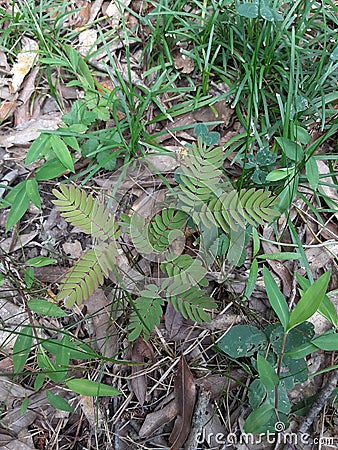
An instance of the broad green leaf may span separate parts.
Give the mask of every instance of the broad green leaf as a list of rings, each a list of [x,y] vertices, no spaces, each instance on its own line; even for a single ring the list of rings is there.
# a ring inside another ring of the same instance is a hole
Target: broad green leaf
[[[312,188],[315,190],[317,189],[319,181],[319,172],[318,167],[316,161],[313,157],[310,157],[306,163],[305,166],[307,178]]]
[[[14,373],[17,374],[21,372],[26,362],[32,346],[33,340],[33,332],[31,326],[26,326],[21,330],[16,339],[13,348],[13,352],[12,356],[14,369]]]
[[[48,151],[51,145],[50,142],[51,135],[45,134],[42,133],[31,145],[27,153],[25,161],[25,165],[29,165],[35,161],[43,157]]]
[[[88,345],[83,343],[81,344],[74,342],[69,342],[70,352],[70,358],[73,359],[85,360],[90,359],[97,359],[99,355],[93,351]],[[52,354],[56,355],[60,350],[61,341],[59,340],[50,339],[42,342],[43,347]]]
[[[301,297],[296,306],[293,310],[290,315],[290,320],[286,331],[289,331],[297,325],[305,321],[311,317],[318,309],[325,295],[328,285],[330,277],[330,272],[326,272],[311,285],[304,293]]]
[[[311,140],[311,136],[308,131],[304,128],[300,126],[296,125],[294,128],[294,133],[296,140],[305,145],[309,144]]]
[[[27,210],[30,204],[30,200],[26,192],[25,183],[23,183],[19,192],[18,192],[16,197],[12,204],[7,220],[6,225],[6,232],[8,232],[23,216]]]
[[[259,351],[266,348],[267,344],[267,338],[264,333],[255,327],[248,325],[238,325],[231,328],[220,340],[217,345],[225,353],[234,358],[250,356]]]
[[[83,378],[73,378],[75,379],[70,379],[65,382],[68,388],[74,392],[81,395],[90,396],[115,396],[121,394],[121,392],[111,386],[98,382],[93,381]]]
[[[327,332],[316,338],[311,341],[314,345],[322,350],[327,351],[337,351],[338,349],[338,333],[336,333],[331,330],[331,331]]]
[[[257,368],[259,375],[260,380],[267,390],[272,390],[278,384],[279,380],[278,376],[275,371],[271,364],[264,358],[259,354],[257,354]]]
[[[302,148],[299,144],[295,142],[290,139],[283,137],[277,137],[276,140],[282,149],[285,156],[293,161],[300,161],[303,157],[304,153]]]
[[[283,294],[279,289],[277,284],[268,269],[264,266],[263,270],[264,278],[264,282],[269,301],[272,307],[280,321],[285,331],[287,328],[289,323],[290,317],[289,309],[287,303]]]
[[[300,176],[296,175],[291,179],[287,181],[285,186],[283,190],[279,195],[280,203],[279,201],[278,209],[281,213],[285,212],[290,206],[290,205],[294,198],[297,193],[298,185],[299,181],[299,177]]]
[[[67,377],[67,373],[69,369],[70,351],[70,340],[68,335],[65,335],[61,340],[60,345],[60,349],[56,354],[56,358],[55,362],[56,372],[54,376],[58,382],[64,381]]]
[[[63,140],[59,137],[55,135],[51,135],[50,139],[51,145],[55,154],[62,164],[69,170],[74,173],[74,171],[75,173],[73,160],[71,154]]]
[[[266,176],[266,180],[269,181],[278,181],[286,178],[294,174],[295,172],[295,167],[289,167],[291,168],[287,168],[277,169],[272,171]]]
[[[46,390],[46,396],[50,404],[55,408],[59,410],[70,412],[74,412],[74,410],[65,399],[49,390]]]
[[[258,6],[257,2],[251,3],[247,2],[237,6],[237,12],[240,16],[252,19],[258,17]]]
[[[22,417],[26,412],[29,405],[29,399],[30,401],[29,397],[27,397],[23,399],[21,404],[20,411],[20,416]]]
[[[285,261],[294,260],[298,260],[300,257],[300,255],[296,253],[292,252],[277,252],[279,253],[267,254],[262,254],[257,257],[257,258],[261,259],[270,260],[287,260]]]
[[[24,278],[26,286],[29,290],[32,286],[35,278],[34,273],[34,271],[33,267],[27,267],[24,272]]]
[[[74,150],[77,151],[81,151],[81,150],[79,146],[77,139],[73,136],[67,136],[63,135],[62,138],[66,144]],[[86,131],[87,127],[84,128],[83,132]]]
[[[284,355],[292,359],[299,359],[304,358],[308,355],[317,350],[318,350],[318,348],[310,342],[306,342],[306,343],[294,348],[287,351]]]
[[[30,178],[26,180],[26,193],[29,198],[34,204],[37,208],[41,209],[41,203],[37,180],[34,178]]]
[[[247,433],[260,433],[266,431],[266,425],[272,416],[274,411],[273,405],[265,403],[256,409],[252,411],[246,420],[244,424],[244,431]]]
[[[45,374],[41,373],[38,373],[34,381],[34,390],[36,391],[40,390],[43,385],[45,378]]]
[[[68,170],[61,162],[58,158],[54,158],[49,160],[44,163],[36,172],[36,177],[37,181],[45,181],[53,179],[58,177],[64,173]]]
[[[59,317],[66,317],[67,315],[60,307],[53,303],[45,300],[39,299],[30,299],[32,300],[28,300],[27,304],[30,310],[36,313],[40,314],[44,316]]]
[[[318,312],[330,322],[334,327],[338,328],[338,314],[336,309],[334,305],[328,296],[329,295],[325,295],[322,302],[318,308]],[[304,277],[303,277],[297,273],[296,274],[297,282],[298,282],[302,290],[306,290],[310,285],[310,282]]]
[[[334,327],[338,328],[338,316],[337,311],[334,305],[330,299],[327,295],[325,295],[322,302],[318,308],[318,312],[330,322]]]
[[[37,256],[26,261],[25,264],[28,266],[37,267],[41,267],[56,263],[58,261],[54,258],[50,258],[42,256]]]

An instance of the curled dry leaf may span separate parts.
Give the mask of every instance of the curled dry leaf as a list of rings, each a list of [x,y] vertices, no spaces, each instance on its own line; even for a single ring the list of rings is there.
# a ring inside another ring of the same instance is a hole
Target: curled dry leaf
[[[36,58],[39,47],[37,43],[33,40],[29,38],[25,37],[22,40],[22,51],[18,54],[16,63],[13,66],[11,71],[12,75],[12,79],[10,89],[13,94],[18,91],[25,77],[29,72],[33,66]]]
[[[186,440],[189,434],[196,396],[196,387],[194,378],[185,360],[184,356],[181,356],[179,363],[174,385],[175,398],[177,403],[178,413],[174,426],[169,438],[169,442],[172,444],[170,450],[179,450]]]
[[[147,377],[145,373],[143,373],[145,366],[142,364],[136,366],[132,366],[132,372],[131,387],[137,398],[141,406],[143,406],[146,397],[147,385]],[[131,361],[138,363],[144,363],[150,361],[154,361],[154,356],[153,351],[149,343],[148,343],[143,339],[139,337],[132,347],[131,354]]]

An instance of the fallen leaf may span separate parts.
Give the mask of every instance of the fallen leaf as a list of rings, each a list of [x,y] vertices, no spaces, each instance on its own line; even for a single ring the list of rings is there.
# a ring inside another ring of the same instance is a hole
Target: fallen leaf
[[[132,372],[131,387],[141,406],[143,406],[145,401],[147,388],[147,377],[145,373],[143,373],[145,367],[142,363],[141,365],[132,366]],[[131,354],[131,358],[132,362],[143,363],[154,360],[154,356],[153,351],[149,343],[147,343],[144,339],[139,337],[136,341],[132,347]]]
[[[81,244],[77,239],[75,242],[67,242],[62,245],[63,250],[67,256],[69,256],[73,258],[78,259],[82,256],[83,252]]]
[[[178,410],[177,401],[173,400],[162,408],[158,410],[148,414],[145,419],[139,432],[139,435],[142,439],[151,435],[162,426],[170,422],[177,416]]]
[[[29,243],[38,235],[39,231],[32,231],[32,232],[25,234],[21,234],[19,239],[17,243],[13,246],[12,245],[13,241],[13,237],[10,237],[4,240],[0,243],[2,250],[3,250],[8,253],[11,253],[26,246]]]
[[[113,27],[117,27],[121,18],[121,11],[123,11],[123,6],[129,6],[131,0],[122,0],[118,2],[114,0],[109,3],[105,13],[108,17],[112,19],[112,25]]]
[[[118,351],[118,341],[119,335],[113,320],[113,315],[111,311],[112,303],[107,298],[103,290],[99,288],[83,303],[86,304],[88,316],[91,316],[93,346],[106,358],[115,358]]]
[[[194,62],[192,58],[183,54],[181,49],[176,49],[173,56],[174,64],[175,68],[185,74],[187,74],[191,73],[194,69]]]
[[[72,18],[72,25],[76,27],[77,28],[81,27],[87,24],[88,23],[91,11],[91,3],[86,0],[82,0],[80,1],[78,0],[78,4],[77,7],[81,9],[75,13],[73,17]]]
[[[179,363],[174,385],[175,398],[178,406],[178,414],[172,431],[169,438],[170,445],[172,443],[170,450],[179,450],[183,445],[189,434],[196,396],[196,387],[194,378],[185,360],[184,356],[181,356]]]
[[[25,37],[22,40],[22,51],[18,54],[17,59],[11,70],[12,78],[10,85],[10,89],[13,94],[18,91],[25,77],[29,72],[33,66],[36,58],[39,47],[37,42],[29,38]]]
[[[8,300],[9,296],[11,295],[11,292],[5,282],[5,284],[1,287],[2,293],[0,290],[0,320],[2,324],[0,331],[0,337],[1,347],[2,351],[8,352],[12,350],[17,334],[23,326],[29,323],[27,314],[24,309],[16,305]],[[12,334],[14,330],[16,334]],[[14,297],[14,291],[12,294]]]
[[[61,122],[61,118],[62,114],[60,112],[52,114],[47,114],[42,116],[37,119],[32,119],[25,123],[15,128],[13,132],[0,135],[0,145],[6,148],[9,148],[13,146],[22,146],[26,147],[30,145],[30,143],[39,137],[40,133],[39,129],[40,130],[56,130]],[[24,159],[26,155],[23,153],[22,158]]]
[[[78,50],[81,55],[81,56],[85,57],[87,56],[89,52],[93,52],[97,50],[97,46],[95,43],[97,40],[97,31],[94,29],[87,29],[83,31],[78,35],[79,41]]]
[[[103,421],[103,416],[101,411],[97,406],[94,397],[90,396],[79,395],[81,408],[91,427],[91,428],[96,430],[100,428],[101,428]]]
[[[16,106],[16,102],[12,101],[4,100],[0,105],[0,122],[4,121],[6,119],[12,115]]]

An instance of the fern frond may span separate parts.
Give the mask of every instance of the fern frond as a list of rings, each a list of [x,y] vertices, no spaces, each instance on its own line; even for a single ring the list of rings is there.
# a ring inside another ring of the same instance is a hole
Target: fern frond
[[[158,295],[158,287],[155,285],[149,285],[146,289],[140,292],[140,296],[135,301],[133,307],[134,309],[130,317],[130,322],[127,328],[131,332],[128,338],[132,342],[142,334],[147,340],[155,327],[159,325],[162,314],[163,314],[162,307],[164,303],[163,299]]]
[[[242,207],[243,213],[247,222],[253,226],[262,225],[266,223],[269,223],[276,219],[280,214],[278,210],[273,208],[273,206],[277,205],[279,201],[277,197],[271,194],[270,192],[263,189],[258,189],[252,188],[247,190],[242,189],[239,194],[240,202]]]
[[[178,295],[189,290],[193,286],[199,284],[207,287],[208,283],[205,277],[207,270],[198,259],[194,259],[189,255],[183,254],[170,261],[170,255],[168,261],[161,263],[161,270],[167,274],[169,278],[164,280],[162,283],[162,287],[166,292],[167,295]]]
[[[163,252],[168,249],[169,245],[176,236],[177,232],[182,233],[182,229],[187,222],[188,218],[187,214],[182,211],[178,211],[173,208],[168,208],[161,211],[161,213],[155,215],[152,219],[149,226],[148,233],[150,241],[155,251],[159,252]]]
[[[70,270],[63,280],[62,279],[60,290],[57,296],[57,300],[65,300],[65,304],[68,308],[72,307],[75,303],[81,304],[86,299],[102,284],[104,280],[102,268],[97,256],[95,249],[90,249],[82,256]]]
[[[172,295],[167,297],[167,300],[171,302],[174,308],[177,312],[180,311],[184,318],[188,319],[188,318],[198,323],[202,323],[203,321],[210,322],[210,316],[203,309],[212,309],[216,307],[215,301],[196,285],[187,291],[177,296]]]
[[[52,201],[57,207],[63,217],[74,226],[100,240],[117,239],[117,227],[114,218],[110,216],[109,211],[104,204],[93,198],[93,196],[79,189],[72,185],[60,185],[60,191],[53,189],[53,193],[57,199]]]

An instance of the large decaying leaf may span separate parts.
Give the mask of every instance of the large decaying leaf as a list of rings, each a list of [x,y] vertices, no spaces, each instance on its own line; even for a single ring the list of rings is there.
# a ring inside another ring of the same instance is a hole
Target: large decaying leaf
[[[149,362],[154,360],[154,356],[153,351],[149,343],[143,339],[139,337],[136,341],[132,347],[131,353],[131,357],[132,361],[140,365],[132,365],[132,372],[131,387],[135,394],[141,406],[143,406],[146,398],[147,382],[147,377],[145,373],[144,374],[145,363]]]
[[[194,378],[183,356],[181,356],[179,363],[174,385],[175,398],[178,406],[178,414],[172,431],[169,438],[171,446],[170,450],[178,450],[182,447],[188,436],[190,430],[192,417],[196,398],[196,387]]]
[[[11,83],[11,90],[13,94],[18,91],[25,77],[31,69],[34,63],[39,48],[37,42],[29,38],[25,37],[22,40],[22,51],[17,55],[17,60],[13,66],[11,72],[13,76]]]

